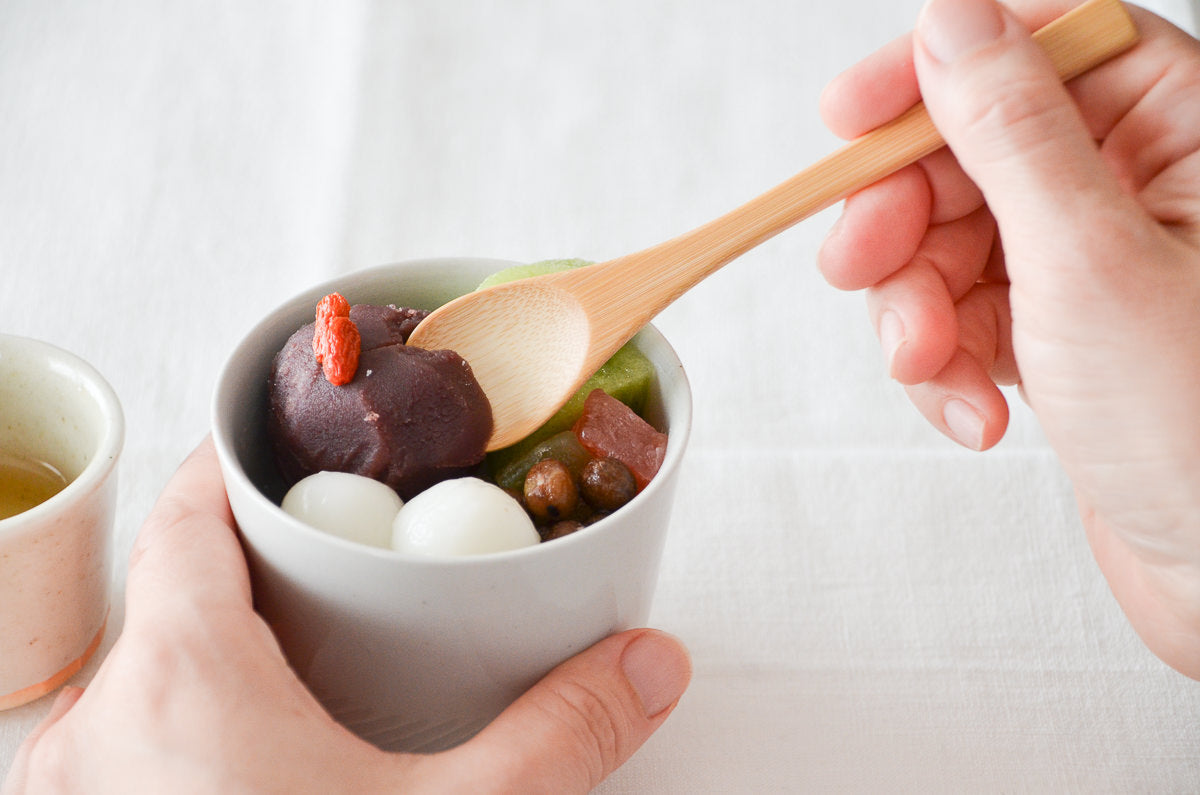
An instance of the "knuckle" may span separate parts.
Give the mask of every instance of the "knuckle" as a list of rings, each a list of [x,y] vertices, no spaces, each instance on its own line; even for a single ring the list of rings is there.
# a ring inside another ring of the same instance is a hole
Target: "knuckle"
[[[1000,86],[965,94],[982,99],[961,109],[962,141],[986,160],[1005,160],[1008,156],[1018,153],[1026,156],[1040,147],[1056,140],[1063,125],[1072,123],[1070,103],[1063,100],[1060,92],[1047,91],[1041,80],[1017,77]]]
[[[573,746],[577,750],[576,761],[584,767],[588,778],[595,786],[625,757],[626,738],[629,734],[629,721],[618,706],[603,692],[582,682],[575,681],[560,684],[549,692],[543,707],[574,741]]]
[[[1003,351],[1008,345],[1009,331],[1007,288],[1001,285],[980,284],[973,288],[957,305],[959,328],[959,345],[988,371],[993,370],[999,361],[1004,360]]]
[[[160,497],[134,541],[129,560],[129,569],[138,570],[142,561],[156,546],[163,535],[172,531],[178,526],[187,522],[194,513],[194,508],[182,497],[172,494],[168,494]]]

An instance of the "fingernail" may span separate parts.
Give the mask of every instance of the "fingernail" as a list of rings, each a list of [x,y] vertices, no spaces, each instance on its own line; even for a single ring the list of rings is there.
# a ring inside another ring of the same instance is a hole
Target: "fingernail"
[[[621,657],[622,670],[641,702],[646,718],[653,718],[674,704],[685,691],[691,676],[691,664],[689,656],[680,642],[672,636],[658,631],[647,631],[640,635],[627,646]]]
[[[1004,30],[1004,21],[998,5],[992,0],[929,0],[918,18],[916,32],[926,51],[934,58],[943,63],[949,63],[997,39]]]
[[[947,401],[943,407],[943,419],[951,433],[962,445],[974,450],[981,450],[983,442],[984,418],[976,409],[964,400],[955,398]]]
[[[840,235],[843,225],[843,216],[839,215],[827,232],[823,241],[823,245],[835,239]]]
[[[887,310],[880,316],[878,331],[880,342],[886,358],[889,374],[894,374],[894,361],[898,350],[905,342],[905,328],[903,322],[897,313],[892,310]]]

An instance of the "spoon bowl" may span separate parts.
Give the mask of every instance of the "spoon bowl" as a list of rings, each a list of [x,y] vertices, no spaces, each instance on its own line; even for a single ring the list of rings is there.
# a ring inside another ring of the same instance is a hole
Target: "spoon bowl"
[[[488,451],[505,447],[531,434],[583,384],[578,375],[585,372],[584,380],[606,360],[589,369],[592,325],[586,308],[572,291],[555,286],[553,279],[537,278],[498,285],[462,296],[440,308],[437,322],[425,326],[423,341],[408,341],[418,347],[454,349],[469,365],[492,405],[493,433],[488,445]],[[532,411],[530,407],[552,407],[549,412]],[[519,393],[520,399],[502,397]],[[487,334],[476,333],[476,329],[488,329]]]
[[[921,103],[897,119],[855,140],[753,200],[697,229],[648,249],[607,262],[498,285],[463,296],[432,313],[413,331],[408,343],[422,348],[454,350],[469,363],[493,408],[493,433],[487,449],[500,449],[527,436],[561,407],[592,373],[659,312],[714,271],[783,230],[933,152],[945,145]],[[1065,81],[1134,46],[1138,31],[1120,0],[1089,0],[1033,34]]]

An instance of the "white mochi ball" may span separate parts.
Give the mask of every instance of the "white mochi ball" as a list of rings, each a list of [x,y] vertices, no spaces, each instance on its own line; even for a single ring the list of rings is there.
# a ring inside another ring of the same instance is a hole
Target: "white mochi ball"
[[[393,522],[403,504],[401,499],[390,487],[376,480],[355,474],[324,471],[306,477],[295,484],[286,494],[281,504],[283,510],[309,526],[352,541],[385,549],[390,546]]]
[[[392,546],[396,551],[437,556],[466,556],[511,550],[539,543],[540,537],[527,513],[516,500],[497,486],[472,477],[441,481],[410,499],[396,516],[393,527]]]

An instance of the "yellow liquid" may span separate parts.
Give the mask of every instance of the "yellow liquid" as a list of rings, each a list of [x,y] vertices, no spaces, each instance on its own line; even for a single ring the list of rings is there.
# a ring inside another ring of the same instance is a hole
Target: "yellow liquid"
[[[15,456],[0,450],[0,521],[28,510],[44,502],[62,490],[67,484],[66,479],[52,466],[43,462]]]

